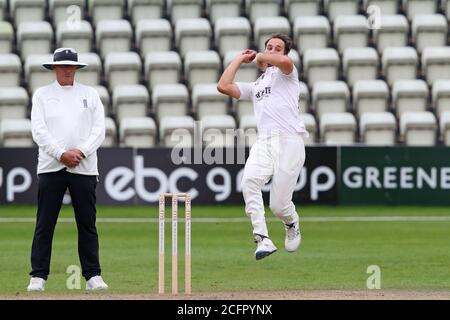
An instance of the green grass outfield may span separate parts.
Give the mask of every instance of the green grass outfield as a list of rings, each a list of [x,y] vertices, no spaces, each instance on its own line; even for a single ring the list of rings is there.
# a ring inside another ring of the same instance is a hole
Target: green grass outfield
[[[284,227],[267,209],[268,226],[271,237],[280,250],[261,261],[255,261],[250,222],[246,219],[241,206],[197,206],[193,203],[192,218],[224,218],[215,220],[193,220],[192,225],[192,288],[194,292],[221,292],[225,291],[335,289],[366,290],[367,268],[371,265],[378,265],[381,270],[381,289],[449,291],[450,284],[450,207],[362,207],[305,206],[301,208],[303,241],[299,251],[290,254],[284,250]],[[103,275],[110,287],[109,293],[157,293],[158,241],[157,207],[107,207],[99,206],[97,226],[100,238],[100,255]],[[26,294],[30,268],[29,256],[34,227],[35,206],[0,206],[0,295]],[[66,286],[68,265],[78,265],[76,228],[71,207],[64,206],[54,236],[51,270],[45,294],[82,294],[85,290],[68,290]],[[184,223],[179,223],[180,292],[183,290],[184,242]],[[166,223],[166,290],[170,292],[170,223]],[[101,220],[105,218],[131,218],[127,220]],[[6,218],[22,218],[17,220],[7,220]],[[396,217],[392,222],[387,217]],[[86,283],[82,279],[82,289]]]

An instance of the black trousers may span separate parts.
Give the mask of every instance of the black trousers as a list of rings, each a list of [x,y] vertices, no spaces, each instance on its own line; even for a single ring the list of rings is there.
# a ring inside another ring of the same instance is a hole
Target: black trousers
[[[32,270],[30,273],[31,276],[47,279],[50,272],[50,264],[53,235],[65,192],[68,188],[72,200],[78,232],[78,250],[82,271],[83,277],[87,280],[93,276],[101,274],[99,259],[99,251],[98,236],[95,224],[96,222],[96,197],[95,192],[97,181],[97,176],[89,176],[69,173],[64,169],[57,172],[38,174],[38,205],[36,225],[32,246],[31,257],[31,262]]]

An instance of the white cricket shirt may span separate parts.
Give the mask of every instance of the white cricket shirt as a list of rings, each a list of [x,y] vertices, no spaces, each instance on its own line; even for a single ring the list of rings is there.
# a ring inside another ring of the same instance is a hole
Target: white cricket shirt
[[[293,70],[288,76],[282,72],[278,67],[273,66],[267,68],[265,72],[254,82],[250,83],[237,82],[236,84],[239,88],[241,93],[239,100],[251,100],[253,103],[254,111],[257,121],[257,126],[258,134],[264,136],[281,133],[294,134],[302,134],[307,137],[308,133],[300,117],[298,103],[300,91],[298,76],[298,71],[294,65]]]
[[[79,149],[86,156],[76,168],[67,168],[68,172],[86,175],[98,175],[96,151],[102,143],[105,137],[105,130],[104,109],[99,96],[95,89],[75,82],[72,86],[62,86],[56,81],[40,88],[34,93],[32,100],[31,121],[33,139],[39,147],[37,174],[62,170],[66,166],[59,161],[62,154],[72,148]]]

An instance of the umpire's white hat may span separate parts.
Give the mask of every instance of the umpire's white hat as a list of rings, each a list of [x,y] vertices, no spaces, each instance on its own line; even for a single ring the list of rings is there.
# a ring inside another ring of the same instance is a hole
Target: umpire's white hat
[[[44,67],[50,70],[52,70],[54,65],[73,65],[77,67],[77,69],[83,68],[83,67],[87,66],[87,64],[78,62],[78,54],[75,49],[71,48],[59,48],[54,51],[53,60],[52,62],[48,62],[44,63],[43,64]]]

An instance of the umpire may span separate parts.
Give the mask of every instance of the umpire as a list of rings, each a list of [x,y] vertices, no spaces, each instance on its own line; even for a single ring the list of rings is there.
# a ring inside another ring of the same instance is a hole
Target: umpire
[[[28,291],[43,291],[49,274],[53,234],[65,192],[69,190],[73,205],[78,232],[78,252],[81,264],[83,277],[87,280],[86,290],[104,289],[108,287],[101,277],[98,237],[96,226],[96,188],[98,172],[96,151],[102,143],[105,137],[104,108],[97,92],[92,88],[74,81],[76,70],[87,65],[78,61],[78,53],[73,48],[57,48],[54,53],[52,62],[44,63],[44,67],[55,72],[56,81],[40,88],[33,94],[31,117],[33,139],[39,147],[38,164],[38,203],[36,223],[31,253],[32,270]]]

